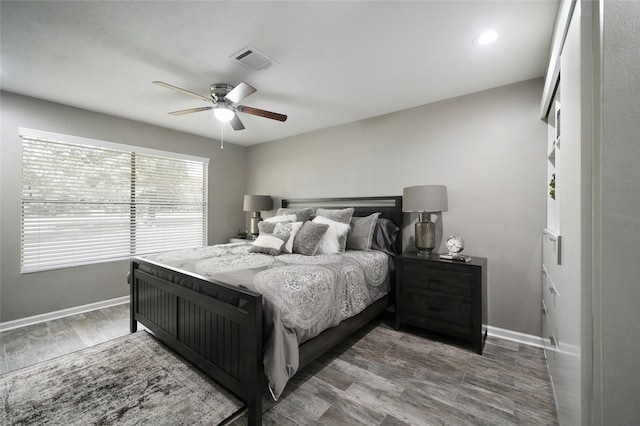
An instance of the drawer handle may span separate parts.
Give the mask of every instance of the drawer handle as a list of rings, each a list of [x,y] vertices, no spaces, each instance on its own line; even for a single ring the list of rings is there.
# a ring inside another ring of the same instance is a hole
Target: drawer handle
[[[548,286],[548,289],[551,294],[557,295],[558,293],[556,289],[552,286]]]

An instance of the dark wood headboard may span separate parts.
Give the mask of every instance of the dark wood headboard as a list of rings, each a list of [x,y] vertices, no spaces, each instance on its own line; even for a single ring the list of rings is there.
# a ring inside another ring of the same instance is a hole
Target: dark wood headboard
[[[282,199],[281,204],[283,208],[302,208],[309,207],[314,208],[337,209],[352,207],[354,208],[354,216],[362,217],[377,212],[381,213],[380,217],[389,219],[400,228],[396,241],[396,253],[402,253],[402,196],[377,196],[375,197],[356,197],[334,198],[318,198],[296,199]]]

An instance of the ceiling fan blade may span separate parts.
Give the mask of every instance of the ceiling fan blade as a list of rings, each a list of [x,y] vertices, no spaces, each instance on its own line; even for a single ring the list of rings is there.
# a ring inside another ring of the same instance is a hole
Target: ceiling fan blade
[[[209,97],[204,96],[172,85],[161,81],[153,81],[153,83],[161,86],[167,88],[186,94],[208,102],[213,102],[213,100]]]
[[[245,129],[245,127],[237,114],[238,113],[234,113],[234,117],[233,118],[230,122],[230,124],[235,131],[236,129],[236,131]]]
[[[193,108],[184,110],[172,111],[174,112],[169,112],[170,115],[182,115],[191,113],[204,111],[213,109],[213,107],[200,107],[196,108]]]
[[[256,108],[240,105],[236,107],[237,111],[243,112],[249,114],[271,119],[283,122],[287,120],[287,115],[285,115]]]
[[[244,98],[252,94],[257,91],[254,87],[248,84],[241,82],[228,93],[224,98],[233,103],[237,103]]]

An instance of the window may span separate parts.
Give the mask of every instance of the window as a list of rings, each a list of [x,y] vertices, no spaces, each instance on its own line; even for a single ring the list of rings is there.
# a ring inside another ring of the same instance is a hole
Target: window
[[[207,222],[206,218],[208,159],[20,128],[23,144],[22,167],[22,220],[21,273],[31,272],[128,258],[132,256],[177,249],[206,246]]]

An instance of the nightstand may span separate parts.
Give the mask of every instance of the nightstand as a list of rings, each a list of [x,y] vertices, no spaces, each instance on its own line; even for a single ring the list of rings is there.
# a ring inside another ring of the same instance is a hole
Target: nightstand
[[[413,326],[460,339],[468,343],[477,353],[482,354],[487,328],[487,262],[485,258],[475,257],[469,262],[450,261],[438,259],[440,255],[420,256],[415,253],[406,253],[396,257],[397,272],[396,289],[396,309],[395,326],[397,330],[402,325]]]
[[[232,237],[228,238],[228,243],[251,243],[254,241],[251,239],[244,239],[235,237]]]

